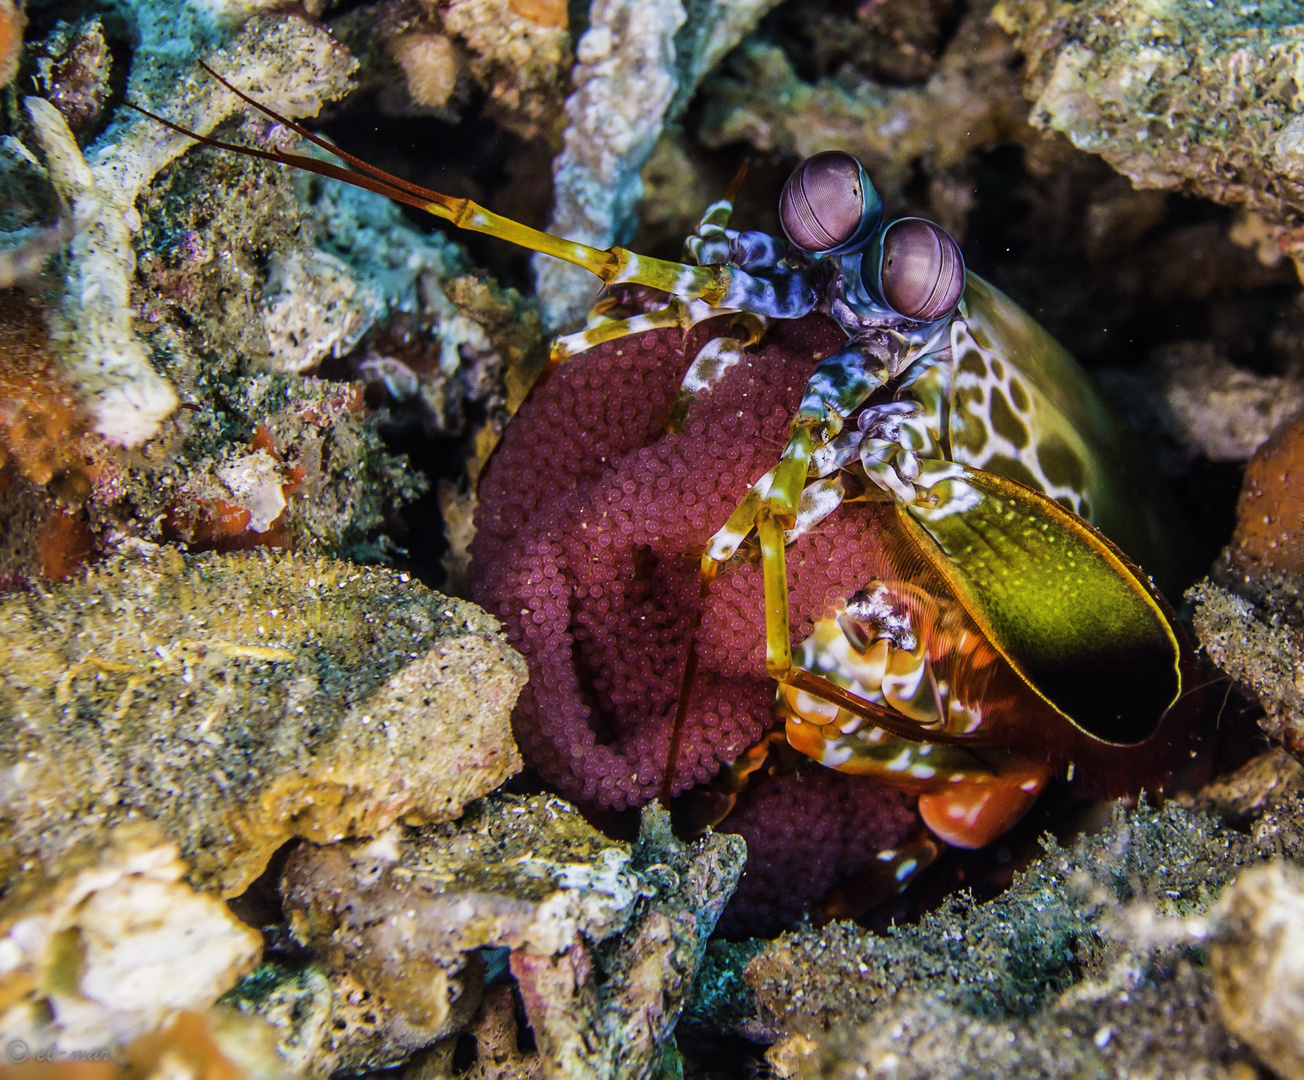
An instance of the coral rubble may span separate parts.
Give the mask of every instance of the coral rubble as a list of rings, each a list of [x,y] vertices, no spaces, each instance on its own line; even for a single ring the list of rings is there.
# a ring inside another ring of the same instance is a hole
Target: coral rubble
[[[485,950],[507,951],[538,1052],[515,1062],[548,1077],[653,1077],[673,1053],[670,1037],[708,938],[741,870],[744,850],[738,838],[709,835],[688,846],[673,838],[665,811],[650,808],[634,847],[604,838],[574,808],[552,796],[498,796],[476,802],[456,823],[395,829],[368,842],[301,847],[290,857],[282,884],[295,935],[314,951],[328,975],[261,969],[245,979],[226,1000],[278,1027],[314,1073],[390,1066],[468,1026],[486,1033],[503,1027],[501,995],[489,988],[481,1002]],[[361,993],[372,1016],[369,1039],[359,1040],[346,1021],[349,984]],[[435,1049],[419,1065],[426,1075],[449,1076],[447,1057]],[[488,1040],[478,1053],[482,1070],[495,1052]]]
[[[875,934],[847,923],[783,936],[756,953],[754,948],[721,953],[712,975],[719,982],[740,968],[754,998],[749,1017],[719,1016],[757,1037],[779,1040],[768,1056],[779,1075],[850,1077],[857,1075],[975,1077],[1021,1075],[1118,1075],[1157,1070],[1223,1077],[1240,1076],[1248,1057],[1221,1021],[1215,988],[1226,978],[1199,948],[1210,939],[1231,950],[1253,947],[1289,965],[1293,946],[1273,947],[1271,915],[1262,930],[1233,929],[1212,903],[1241,868],[1279,857],[1300,857],[1299,794],[1284,791],[1260,812],[1248,833],[1227,828],[1214,816],[1176,806],[1118,811],[1107,830],[1066,850],[1053,844],[1002,896],[982,904],[956,895],[916,924]],[[1236,910],[1244,885],[1226,891],[1222,910]],[[1262,1013],[1262,1031],[1275,1021]]]
[[[1208,578],[1187,593],[1195,608],[1193,619],[1198,638],[1215,664],[1259,700],[1266,713],[1260,724],[1268,734],[1298,757],[1304,755],[1304,665],[1304,618],[1304,580],[1299,575],[1265,572],[1255,575],[1242,574],[1234,576],[1235,588]]]
[[[496,787],[520,766],[506,719],[525,675],[522,665],[478,608],[434,594],[397,573],[322,560],[266,555],[185,557],[166,547],[123,556],[69,584],[0,595],[0,668],[3,672],[0,736],[0,856],[8,866],[33,857],[47,860],[119,820],[141,817],[156,821],[183,853],[191,884],[229,896],[244,891],[285,841],[298,835],[324,842],[381,831],[397,819],[440,821],[457,815],[466,802]]]
[[[83,139],[99,120],[109,95],[112,57],[104,32],[103,21],[99,16],[90,16],[75,23],[58,22],[52,32],[32,45],[28,58],[35,68],[33,83],[37,93],[61,113],[73,134]]]
[[[554,163],[555,205],[547,228],[556,234],[600,248],[628,242],[634,232],[643,185],[640,174],[666,124],[682,112],[699,83],[716,62],[750,31],[775,0],[709,0],[686,5],[679,0],[599,0],[589,10],[589,25],[578,45],[573,94],[567,99],[563,150]],[[534,257],[538,293],[549,329],[563,329],[582,321],[598,292],[591,273],[542,255]]]
[[[296,178],[280,167],[209,150],[147,118],[121,113],[83,149],[73,135],[92,137],[104,102],[108,57],[98,21],[57,27],[35,43],[31,83],[49,98],[30,97],[22,137],[43,153],[44,163],[16,136],[6,136],[0,155],[8,195],[0,218],[0,282],[26,281],[34,292],[53,249],[71,235],[62,286],[5,309],[19,323],[0,358],[0,378],[13,389],[0,442],[22,477],[22,514],[7,514],[0,550],[4,573],[59,576],[117,536],[185,542],[192,550],[277,546],[310,553],[376,560],[393,556],[396,507],[420,496],[429,482],[381,442],[381,431],[415,425],[429,436],[465,441],[468,463],[448,478],[463,501],[510,409],[522,399],[541,347],[538,317],[520,297],[480,275],[457,244],[411,227],[388,200],[331,182]],[[353,61],[325,30],[292,16],[258,15],[233,30],[234,19],[179,18],[171,54],[159,38],[159,14],[133,10],[142,39],[130,95],[194,130],[281,149],[294,143],[289,132],[260,120],[226,121],[246,107],[192,63],[201,54],[225,75],[292,117],[310,114],[346,88]],[[364,381],[366,389],[312,377],[323,364]]]
[[[1033,102],[1032,124],[1065,133],[1078,148],[1097,153],[1139,187],[1181,191],[1246,209],[1257,216],[1281,251],[1299,260],[1303,242],[1297,232],[1304,220],[1304,126],[1298,113],[1298,68],[1304,56],[1300,8],[1290,0],[1210,6],[1197,0],[1142,5],[1123,0],[1003,0],[994,10],[995,19],[1014,36],[1027,61],[1024,71],[1025,92]]]
[[[567,76],[573,57],[566,4],[560,0],[459,0],[438,4],[413,0],[382,0],[348,11],[332,20],[332,29],[360,60],[360,88],[374,92],[377,106],[387,115],[432,116],[452,120],[471,108],[472,99],[483,94],[485,112],[497,125],[526,139],[554,140],[560,123]]]
[[[1304,408],[1304,382],[1295,375],[1261,375],[1233,364],[1207,341],[1185,341],[1163,347],[1140,372],[1110,372],[1105,386],[1132,414],[1152,440],[1160,434],[1175,442],[1181,462],[1163,462],[1173,473],[1200,457],[1213,462],[1247,462],[1271,436]]]
[[[866,166],[889,206],[900,206],[913,175],[923,166],[938,189],[929,212],[945,227],[962,236],[971,198],[973,156],[978,150],[1010,142],[1027,142],[1026,109],[1010,67],[1011,45],[991,23],[986,4],[974,5],[922,85],[892,86],[847,67],[813,84],[803,79],[781,45],[757,36],[745,42],[707,87],[707,106],[698,137],[709,147],[745,141],[764,152],[779,152],[798,159],[834,147],[852,153]]]
[[[129,298],[135,258],[131,232],[139,223],[135,200],[157,172],[193,145],[193,139],[164,130],[144,116],[120,122],[84,158],[62,114],[45,99],[30,97],[24,102],[60,195],[72,208],[75,226],[60,325],[68,369],[95,418],[94,428],[111,441],[132,447],[151,437],[176,406],[175,391],[156,371],[135,332]],[[233,70],[237,80],[258,88],[267,103],[297,117],[314,113],[324,99],[343,91],[352,61],[326,35],[298,19],[255,19],[228,48],[209,57],[219,69]],[[242,105],[232,93],[214,90],[208,75],[192,69],[162,102],[149,93],[149,75],[135,74],[132,88],[145,102],[163,106],[173,120],[204,135]]]
[[[258,934],[238,921],[216,898],[201,895],[181,880],[188,869],[155,825],[136,821],[93,836],[10,883],[0,903],[0,1040],[22,1040],[31,1050],[90,1051],[119,1046],[159,1026],[180,1009],[207,1009],[259,960],[262,944]]]

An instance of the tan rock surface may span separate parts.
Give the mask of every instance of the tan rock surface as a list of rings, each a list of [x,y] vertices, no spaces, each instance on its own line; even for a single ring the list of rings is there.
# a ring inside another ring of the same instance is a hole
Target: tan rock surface
[[[418,823],[448,820],[521,767],[509,726],[510,711],[525,679],[525,665],[497,634],[497,623],[471,604],[439,596],[397,572],[285,555],[197,556],[142,545],[75,582],[0,596],[0,867],[34,856],[45,861],[121,819],[154,819],[180,848],[194,886],[232,896],[246,889],[280,845],[296,835],[322,843],[378,833],[399,819]]]
[[[81,846],[50,867],[32,871],[11,882],[0,908],[0,1043],[22,1042],[28,1052],[106,1052],[158,1027],[180,1009],[206,1009],[256,963],[263,950],[260,935],[236,919],[218,899],[197,893],[181,879],[187,869],[156,825],[140,822],[121,826],[106,837]]]
[[[1235,1034],[1251,1046],[1276,1074],[1289,1080],[1304,1080],[1304,873],[1289,863],[1278,861],[1248,870],[1226,890],[1215,912],[1216,924],[1210,955],[1214,987],[1224,1023]]]

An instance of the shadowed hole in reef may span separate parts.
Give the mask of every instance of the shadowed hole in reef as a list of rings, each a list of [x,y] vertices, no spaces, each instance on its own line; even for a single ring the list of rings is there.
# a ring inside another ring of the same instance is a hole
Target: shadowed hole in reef
[[[463,1073],[478,1061],[478,1042],[474,1035],[468,1032],[458,1034],[450,1064],[454,1073]]]
[[[262,934],[267,958],[292,963],[306,962],[312,954],[298,943],[291,932],[280,894],[280,880],[289,856],[302,841],[296,838],[286,842],[271,857],[266,868],[244,893],[227,901],[228,910],[239,919]]]
[[[552,204],[551,149],[544,139],[526,140],[483,119],[484,94],[476,92],[456,123],[430,117],[394,117],[381,114],[370,95],[355,95],[323,112],[323,121],[313,126],[352,154],[403,179],[455,197],[467,197],[494,211],[539,229],[545,228]],[[410,224],[425,232],[441,232],[467,249],[473,266],[487,270],[504,285],[512,285],[524,292],[532,291],[531,254],[488,235],[464,231],[423,211],[404,206],[401,210]]]

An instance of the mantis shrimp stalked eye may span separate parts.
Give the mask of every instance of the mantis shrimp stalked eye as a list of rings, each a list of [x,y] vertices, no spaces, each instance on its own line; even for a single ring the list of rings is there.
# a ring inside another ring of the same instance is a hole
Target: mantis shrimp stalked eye
[[[550,369],[562,372],[523,406],[483,479],[473,573],[479,600],[501,617],[532,668],[517,720],[525,755],[568,795],[614,807],[671,797],[733,769],[732,799],[764,757],[748,750],[781,715],[790,746],[830,768],[917,795],[923,820],[948,843],[981,846],[1018,820],[1054,773],[1073,773],[1109,792],[1156,781],[1183,746],[1192,664],[1183,633],[1149,576],[1171,584],[1178,575],[1171,507],[1133,438],[1070,356],[1014,302],[966,268],[957,243],[937,224],[914,217],[884,223],[882,203],[860,163],[842,152],[820,153],[798,165],[779,199],[784,238],[730,228],[733,194],[707,208],[679,263],[589,247],[528,228],[469,202],[400,181],[275,116],[360,172],[310,158],[198,140],[360,185],[455,223],[585,267],[615,289],[582,330],[555,342]],[[898,854],[891,874],[899,881],[921,858]]]
[[[965,287],[965,266],[957,244],[939,225],[921,218],[903,218],[878,231],[862,262],[862,276],[865,286],[874,298],[907,319],[931,322],[950,314],[958,305]]]
[[[882,202],[859,161],[844,153],[833,151],[814,155],[797,167],[784,185],[780,198],[780,220],[788,239],[801,250],[816,255],[829,255],[852,249],[864,243],[880,225],[883,215]]]

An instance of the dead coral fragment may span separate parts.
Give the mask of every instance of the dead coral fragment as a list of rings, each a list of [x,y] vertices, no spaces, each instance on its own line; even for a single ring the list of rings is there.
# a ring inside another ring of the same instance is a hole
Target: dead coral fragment
[[[1304,246],[1298,230],[1304,210],[1304,118],[1299,117],[1298,74],[1304,55],[1299,6],[1292,0],[1210,6],[1201,0],[1140,4],[1125,0],[1007,0],[994,8],[995,19],[1014,36],[1026,58],[1025,92],[1034,102],[1032,124],[1065,133],[1080,149],[1098,153],[1139,187],[1174,190],[1253,210],[1272,226],[1279,247],[1300,261]]]
[[[240,981],[220,1002],[267,1024],[276,1032],[278,1052],[297,1071],[315,1078],[392,1066],[439,1037],[442,1029],[411,1022],[350,973],[343,971],[324,972],[318,965],[296,966],[273,962],[266,963]],[[451,981],[459,1000],[450,1027],[459,1022],[476,1006],[484,968],[476,954],[466,970]],[[416,992],[449,989],[449,980],[437,979],[437,987],[416,987]],[[450,1015],[446,997],[441,997],[441,1017]],[[409,974],[420,973],[416,966]]]
[[[556,798],[496,796],[473,805],[459,822],[397,831],[367,843],[300,848],[289,860],[283,884],[295,931],[337,972],[345,972],[374,993],[373,1011],[398,1020],[427,1042],[466,1023],[478,997],[478,948],[508,947],[545,1076],[637,1077],[654,1075],[710,932],[741,871],[744,847],[738,839],[711,835],[688,847],[673,839],[665,812],[650,807],[634,851],[592,830],[574,808]],[[393,1045],[370,1062],[398,1060],[424,1042]]]
[[[631,871],[629,849],[602,837],[571,807],[558,799],[540,796],[529,799],[493,799],[473,805],[459,822],[391,833],[367,843],[298,848],[285,871],[284,892],[296,935],[322,955],[332,970],[349,973],[379,998],[382,1010],[396,1012],[419,1037],[405,1047],[409,1051],[447,1034],[464,990],[475,990],[480,968],[465,988],[458,977],[471,953],[483,946],[508,947],[546,956],[574,947],[582,936],[596,943],[624,927],[644,883]]]
[[[623,934],[610,950],[589,950],[582,940],[570,949],[550,957],[536,956],[528,950],[513,950],[510,963],[540,1048],[544,1077],[553,1080],[581,1076],[604,1080],[648,1080],[680,1071],[671,1040],[685,998],[693,983],[708,940],[742,870],[746,845],[737,837],[709,833],[687,846],[671,834],[669,815],[656,804],[644,808],[634,863],[651,889]]]
[[[193,141],[140,116],[117,126],[83,157],[62,114],[43,98],[27,97],[25,105],[43,149],[55,187],[73,210],[76,223],[62,313],[66,368],[94,417],[94,429],[111,441],[132,447],[153,436],[178,403],[172,385],[154,370],[148,352],[136,333],[130,294],[136,264],[131,228],[140,221],[134,203],[147,184],[162,168],[193,146]],[[292,117],[315,114],[323,100],[342,93],[353,62],[327,34],[299,19],[255,16],[228,47],[208,57],[238,85],[256,85],[262,100]],[[229,92],[216,89],[208,76],[195,68],[165,81],[172,97],[160,104],[147,91],[148,77],[133,70],[133,93],[188,128],[204,135],[243,105]]]
[[[445,32],[466,47],[473,76],[488,92],[491,110],[510,128],[526,137],[551,134],[559,113],[562,89],[572,58],[564,6],[560,21],[555,16],[540,18],[543,10],[521,10],[523,5],[506,0],[450,0],[441,7]]]
[[[293,835],[324,842],[381,831],[398,818],[437,822],[458,814],[465,802],[494,788],[520,766],[506,719],[524,678],[524,664],[498,637],[496,624],[471,605],[441,597],[399,574],[334,562],[278,556],[182,556],[174,550],[141,548],[141,554],[116,559],[79,582],[0,598],[0,777],[0,847],[48,857],[124,815],[153,818],[181,848],[193,884],[233,896],[259,875],[273,851]]]
[[[120,1045],[158,1026],[178,1009],[206,1009],[257,961],[262,947],[260,935],[234,918],[218,900],[198,894],[181,880],[187,869],[156,826],[137,823],[100,835],[62,857],[13,881],[0,907],[0,1040],[23,1039],[32,1050],[99,1050]]]
[[[680,115],[704,76],[775,5],[775,0],[721,0],[686,5],[677,0],[598,0],[588,8],[589,26],[578,43],[573,92],[567,100],[563,148],[553,163],[555,202],[548,229],[559,235],[602,248],[629,241],[637,225],[637,209],[644,190],[640,174],[667,122]],[[533,262],[546,325],[554,329],[581,322],[598,291],[589,272],[538,254]]]
[[[255,1018],[275,1031],[277,1054],[293,1072],[316,1077],[333,1075],[340,1068],[340,1055],[334,1051],[340,1033],[334,1020],[344,1020],[332,1010],[333,986],[325,975],[314,965],[293,967],[273,961],[264,963],[247,975],[221,1000],[219,1004]]]
[[[1225,892],[1215,913],[1216,929],[1210,955],[1216,993],[1224,1022],[1233,1033],[1246,1041],[1275,1072],[1288,1080],[1304,1080],[1304,874],[1295,866],[1279,861],[1249,870]]]
[[[1158,348],[1139,371],[1111,371],[1106,375],[1108,391],[1126,407],[1137,430],[1166,435],[1177,444],[1177,452],[1167,451],[1161,457],[1161,466],[1173,474],[1184,472],[1199,455],[1217,462],[1248,461],[1279,427],[1304,409],[1304,382],[1297,376],[1260,375],[1235,366],[1209,341],[1182,341]]]
[[[1304,549],[1299,526],[1304,507],[1304,420],[1297,419],[1261,447],[1247,469],[1237,508],[1237,525],[1231,543],[1211,576],[1188,592],[1187,597],[1195,606],[1193,622],[1201,644],[1219,667],[1260,700],[1266,712],[1259,725],[1297,758],[1304,758]]]

